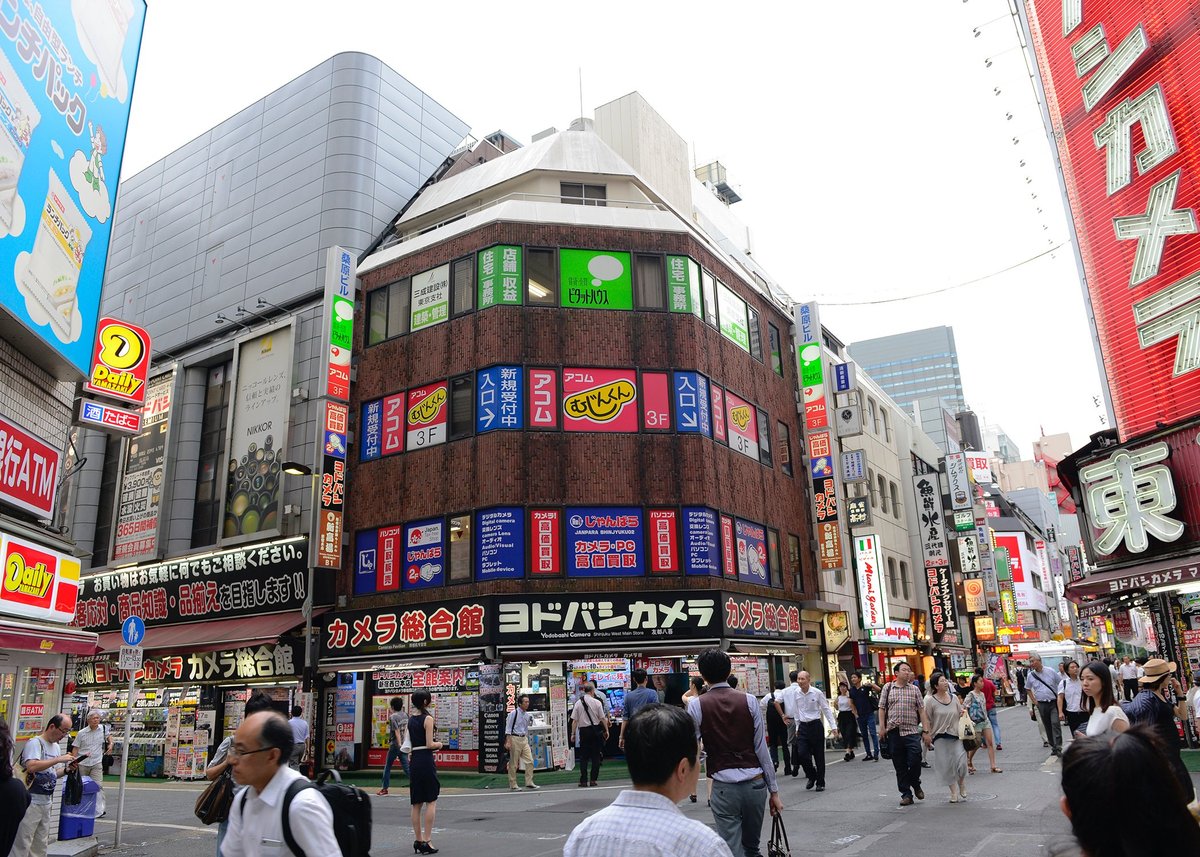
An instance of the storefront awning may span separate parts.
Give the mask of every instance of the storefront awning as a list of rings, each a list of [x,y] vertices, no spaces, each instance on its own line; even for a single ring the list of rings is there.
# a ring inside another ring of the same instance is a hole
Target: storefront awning
[[[50,654],[64,654],[93,655],[97,652],[98,634],[64,626],[57,626],[7,619],[0,619],[0,648],[6,648]]]
[[[283,633],[303,624],[304,618],[300,610],[262,616],[250,616],[206,622],[148,628],[142,647],[149,651],[184,650],[188,652],[202,652],[244,647],[277,641]],[[123,644],[121,631],[102,633],[99,638],[100,652],[117,652]],[[326,611],[318,607],[313,613],[314,617]]]
[[[1200,558],[1193,555],[1149,562],[1115,570],[1096,573],[1076,582],[1070,583],[1066,588],[1067,597],[1076,602],[1085,597],[1100,596],[1112,596],[1168,586],[1179,586],[1200,581]]]

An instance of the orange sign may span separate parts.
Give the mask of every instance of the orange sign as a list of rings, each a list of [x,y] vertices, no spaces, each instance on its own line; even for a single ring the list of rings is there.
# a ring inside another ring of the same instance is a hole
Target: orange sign
[[[988,640],[995,639],[996,633],[994,622],[990,616],[975,616],[974,621],[975,635],[978,640]]]
[[[0,534],[0,555],[3,561],[3,576],[0,580],[0,614],[65,623],[74,621],[80,576],[80,562],[73,557],[7,534]]]
[[[151,338],[147,331],[142,328],[106,316],[99,321],[90,374],[83,386],[86,390],[140,405],[144,404],[146,383],[149,369]]]

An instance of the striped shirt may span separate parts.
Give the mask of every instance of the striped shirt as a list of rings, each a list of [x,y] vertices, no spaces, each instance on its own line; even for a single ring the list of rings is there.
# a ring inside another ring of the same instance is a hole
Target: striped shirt
[[[714,831],[702,823],[688,818],[666,797],[654,792],[624,789],[611,804],[580,823],[569,837],[563,852],[564,857],[732,857],[729,847]]]

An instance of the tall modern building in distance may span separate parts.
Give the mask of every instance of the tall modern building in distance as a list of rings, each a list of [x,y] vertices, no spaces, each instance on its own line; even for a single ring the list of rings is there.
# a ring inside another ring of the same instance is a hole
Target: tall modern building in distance
[[[953,415],[966,409],[953,330],[947,325],[860,341],[847,346],[851,357],[896,403],[909,410],[917,399],[934,397],[944,400],[946,407]]]

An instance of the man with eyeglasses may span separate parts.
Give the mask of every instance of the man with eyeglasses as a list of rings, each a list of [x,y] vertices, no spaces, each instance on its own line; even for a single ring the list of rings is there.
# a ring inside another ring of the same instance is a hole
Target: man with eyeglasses
[[[282,811],[284,797],[291,783],[304,777],[287,765],[293,749],[293,732],[286,719],[276,712],[260,712],[248,716],[237,729],[228,754],[234,781],[249,788],[236,798],[230,811],[228,830],[222,844],[222,857],[268,857],[290,853],[283,836]],[[328,802],[315,789],[305,789],[294,795],[289,808],[289,827],[296,843],[307,857],[340,857],[341,851],[334,834],[332,813]]]
[[[59,742],[67,736],[73,725],[70,715],[61,713],[51,717],[44,732],[28,741],[21,754],[21,764],[27,774],[33,774],[33,781],[29,786],[30,804],[18,831],[10,857],[45,857],[48,847],[51,809],[58,775],[79,762],[73,754],[62,754]]]

